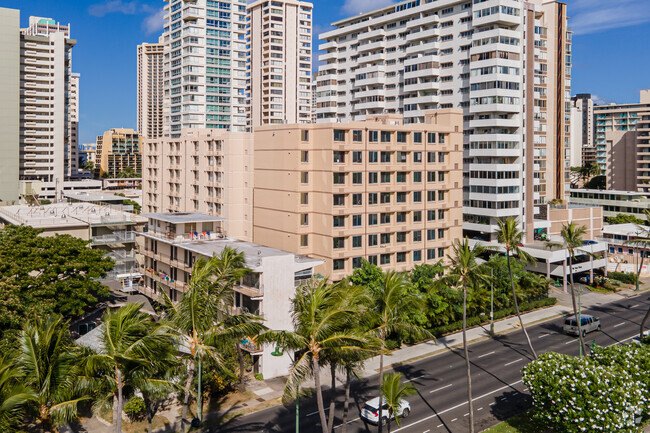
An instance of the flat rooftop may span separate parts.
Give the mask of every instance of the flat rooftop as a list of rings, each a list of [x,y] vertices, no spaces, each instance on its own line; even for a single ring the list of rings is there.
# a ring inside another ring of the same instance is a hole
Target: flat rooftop
[[[200,212],[179,212],[177,213],[152,213],[142,214],[143,217],[162,221],[174,224],[198,222],[211,222],[224,221],[225,219],[220,217],[208,215]]]
[[[602,194],[617,195],[635,197],[640,197],[647,198],[650,194],[646,193],[630,191],[607,190],[591,189],[570,189],[570,193],[593,193]],[[573,198],[580,198],[578,197],[570,197]]]
[[[80,227],[91,225],[113,224],[122,222],[131,224],[148,222],[146,218],[121,210],[118,206],[102,205],[90,203],[72,203],[67,202],[35,206],[23,205],[4,206],[0,207],[0,219],[9,224],[18,225],[27,225],[36,228],[52,229],[58,227]]]
[[[84,191],[68,191],[63,193],[64,197],[75,200],[86,202],[121,202],[127,198],[110,193],[96,193]]]
[[[626,223],[622,224],[605,225],[603,228],[603,234],[619,235],[624,236],[635,236],[642,235],[643,231],[639,229],[639,226],[633,223]],[[647,231],[650,230],[650,227],[646,226],[640,226]]]

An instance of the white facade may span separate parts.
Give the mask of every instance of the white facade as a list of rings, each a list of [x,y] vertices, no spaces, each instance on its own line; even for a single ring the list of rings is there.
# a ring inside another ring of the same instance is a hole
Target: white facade
[[[571,107],[571,134],[570,157],[570,167],[581,167],[583,164],[583,157],[582,153],[583,145],[583,131],[582,126],[583,112],[583,108],[574,102]]]
[[[465,166],[464,228],[470,232],[495,233],[496,219],[511,216],[525,222],[527,235],[533,238],[534,216],[544,204],[554,198],[564,198],[568,187],[565,171],[569,157],[568,107],[564,103],[570,96],[570,34],[566,30],[565,5],[551,0],[533,0],[526,2],[515,0],[409,0],[334,23],[335,29],[320,35],[322,55],[317,79],[316,114],[318,122],[363,120],[366,116],[381,113],[403,113],[406,122],[423,123],[425,110],[441,108],[464,108]]]
[[[68,160],[66,177],[78,177],[79,163],[79,144],[78,140],[79,120],[79,99],[80,91],[79,87],[80,83],[80,73],[72,73],[70,76],[70,80],[68,88],[69,102],[68,130],[69,142],[69,151],[65,158]]]
[[[151,44],[149,43],[144,43],[137,46],[137,130],[144,138],[158,138],[162,136],[163,132],[163,74],[164,44],[160,43]]]
[[[178,138],[182,128],[203,128],[224,129],[236,132],[245,132],[247,128],[246,121],[246,0],[223,0],[219,1],[197,0],[165,0],[165,22],[162,40],[164,44],[164,70],[163,135]]]

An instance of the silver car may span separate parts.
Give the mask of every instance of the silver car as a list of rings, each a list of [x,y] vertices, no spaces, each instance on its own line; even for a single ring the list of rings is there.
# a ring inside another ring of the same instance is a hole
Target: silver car
[[[361,411],[360,417],[374,424],[379,424],[379,397],[375,397],[364,404]],[[403,400],[400,405],[398,412],[398,416],[401,418],[406,418],[410,413],[410,405],[407,401]],[[389,413],[385,403],[382,412],[382,419],[381,421],[382,425],[387,425]],[[391,415],[391,419],[395,418]]]
[[[581,327],[583,336],[588,333],[601,330],[601,324],[599,318],[589,315],[581,315]],[[579,336],[579,329],[577,325],[577,322],[574,316],[570,316],[565,319],[563,328],[565,333],[572,335]]]

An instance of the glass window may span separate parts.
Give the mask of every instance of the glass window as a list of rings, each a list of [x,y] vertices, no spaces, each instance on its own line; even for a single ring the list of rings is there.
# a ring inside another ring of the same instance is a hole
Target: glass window
[[[406,163],[407,161],[407,152],[397,152],[396,155],[396,159],[398,163]]]
[[[391,201],[391,193],[385,192],[380,194],[380,203],[383,204],[389,204]]]
[[[353,140],[353,142],[362,142],[363,140],[363,131],[361,130],[353,130],[353,136],[352,134]]]
[[[438,219],[444,219],[445,217],[445,211],[444,209],[440,209],[439,211],[438,209]]]
[[[445,180],[445,172],[441,172],[443,171],[439,172],[438,173],[438,181],[440,182],[444,182]]]
[[[362,156],[363,152],[361,151],[353,151],[352,155],[353,159],[353,163],[362,163]]]
[[[438,152],[438,162],[440,163],[444,163],[445,161],[445,152]]]
[[[438,257],[440,258],[444,258],[445,254],[445,249],[444,247],[440,247],[439,249],[438,247]]]
[[[333,270],[344,270],[345,266],[345,259],[337,259],[333,260]]]
[[[380,257],[380,262],[382,265],[389,264],[390,264],[391,261],[390,254],[381,254]]]
[[[378,152],[376,151],[370,151],[368,152],[369,156],[369,162],[372,163],[377,163],[378,161]]]
[[[418,171],[414,171],[416,172],[413,172],[413,182],[418,183],[422,181],[422,172]]]
[[[336,206],[345,206],[345,195],[343,194],[335,194],[333,197],[333,205]]]
[[[301,130],[301,141],[305,142],[308,141],[309,141],[309,131],[307,130]]]
[[[413,222],[421,222],[422,220],[422,212],[420,211],[414,211],[413,214]]]
[[[416,203],[422,202],[422,195],[421,191],[414,191],[413,194],[413,202]]]
[[[336,163],[345,163],[345,152],[341,151],[334,151],[333,154],[333,162]]]
[[[444,144],[445,142],[445,138],[446,134],[440,133],[438,135],[438,140],[440,144]]]
[[[381,224],[390,224],[391,216],[391,214],[389,213],[382,213],[381,212],[380,217]]]
[[[354,214],[356,215],[352,215],[352,225],[353,227],[357,227],[362,225],[362,215],[358,214]]]
[[[383,151],[382,151],[380,155],[382,164],[383,163],[390,163],[391,161],[391,152]]]
[[[427,182],[435,182],[436,180],[436,172],[434,171],[428,171],[427,174]]]
[[[436,136],[436,134],[432,132],[428,132],[430,133],[427,133],[427,143],[432,144],[436,142],[435,138]]]
[[[378,194],[376,193],[368,193],[368,204],[371,205],[376,205],[378,202]]]
[[[427,232],[427,240],[435,240],[436,238],[436,230],[434,229],[428,229]]]
[[[378,142],[378,131],[369,131],[369,141],[372,142]]]
[[[436,215],[435,210],[428,210],[427,213],[427,221],[435,221],[436,219]]]
[[[415,231],[414,230],[412,234],[413,240],[413,242],[420,242],[422,239],[422,232],[419,230]]]
[[[341,249],[345,247],[345,238],[343,237],[334,237],[333,240],[333,248],[336,249]]]
[[[407,193],[405,192],[397,192],[396,195],[396,202],[399,203],[406,203],[407,199]]]
[[[396,138],[398,143],[406,143],[407,133],[405,132],[398,131],[397,134]]]
[[[441,201],[445,200],[445,191],[443,190],[439,191],[438,192],[438,200]]]
[[[334,137],[334,141],[339,142],[344,142],[345,140],[345,135],[346,131],[344,130],[335,129],[333,132]]]
[[[307,172],[301,172],[301,183],[303,184],[307,184],[309,181],[309,173]]]
[[[301,162],[306,163],[309,161],[309,152],[307,151],[301,151]]]
[[[307,205],[308,203],[308,193],[301,193],[301,204],[303,205]]]
[[[405,223],[406,221],[406,212],[398,212],[396,215],[396,222],[399,223]]]
[[[303,226],[308,225],[308,214],[300,214],[300,224]]]
[[[345,217],[343,216],[333,216],[333,227],[338,228],[344,227],[345,225]]]
[[[422,258],[421,250],[414,250],[413,253],[413,261],[415,262],[419,262],[423,259]]]
[[[436,161],[436,152],[427,152],[427,162],[430,163],[435,163]]]
[[[391,141],[391,132],[389,131],[381,131],[381,142],[384,143],[390,143]]]
[[[439,229],[438,230],[438,239],[444,239],[445,235],[445,229],[441,228]]]
[[[368,225],[377,225],[378,221],[378,214],[374,213],[370,213],[372,214],[368,214]]]
[[[362,173],[360,172],[354,172],[356,173],[352,173],[352,183],[355,184],[361,184],[363,183],[362,178]]]
[[[396,241],[397,243],[401,243],[406,242],[407,234],[406,232],[397,232],[396,235]]]
[[[377,265],[378,261],[378,259],[377,255],[372,255],[368,256],[368,262],[372,264]]]
[[[413,135],[413,142],[416,143],[422,143],[422,132],[414,132]]]
[[[352,205],[355,206],[361,206],[363,203],[363,197],[362,193],[354,193],[356,194],[352,194]]]
[[[372,235],[368,235],[368,246],[376,246],[378,243],[378,236],[375,234],[370,234]]]
[[[336,185],[344,185],[345,183],[345,173],[335,173],[337,172],[333,173],[333,183]]]
[[[368,183],[370,184],[374,184],[378,183],[378,173],[376,172],[369,172],[368,175]]]
[[[390,242],[390,238],[391,234],[389,233],[382,233],[380,236],[380,242],[382,245],[389,244]]]
[[[307,247],[308,245],[308,235],[306,234],[304,234],[300,236],[300,246],[303,247]]]
[[[413,159],[414,163],[421,163],[422,161],[422,152],[413,152]]]
[[[396,182],[399,183],[406,183],[407,179],[407,172],[397,172],[396,175]]]
[[[391,173],[389,172],[382,172],[381,175],[381,183],[390,183],[391,181]]]
[[[399,252],[397,253],[396,254],[396,261],[397,263],[401,263],[406,262],[406,252]]]
[[[352,260],[352,264],[353,268],[360,268],[362,265],[362,257],[353,257]]]

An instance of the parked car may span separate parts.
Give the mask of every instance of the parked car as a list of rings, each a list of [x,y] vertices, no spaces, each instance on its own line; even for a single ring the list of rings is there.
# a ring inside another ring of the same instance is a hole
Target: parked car
[[[642,340],[638,335],[633,338],[630,341],[631,344],[636,344],[640,345],[644,344],[642,341]],[[644,339],[646,339],[649,335],[650,337],[650,330],[644,332]]]
[[[589,276],[585,276],[578,278],[578,282],[584,284],[590,284]]]
[[[584,335],[593,331],[601,331],[601,324],[599,318],[589,315],[581,315],[581,323],[582,333],[584,337]],[[565,333],[572,335],[578,336],[579,332],[576,320],[574,316],[570,316],[565,319],[563,328]]]
[[[362,408],[360,416],[374,425],[379,423],[379,397],[375,397],[364,404]],[[405,400],[403,400],[398,411],[398,416],[402,418],[408,417],[410,413],[410,404]],[[381,421],[382,425],[387,425],[389,415],[386,403],[384,404]],[[390,419],[394,419],[393,415]]]

